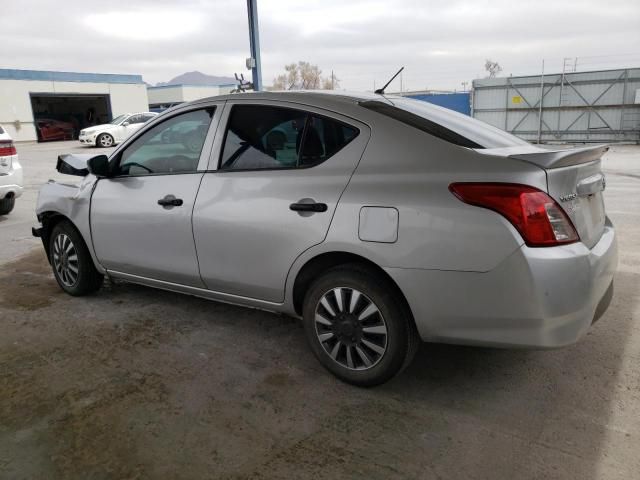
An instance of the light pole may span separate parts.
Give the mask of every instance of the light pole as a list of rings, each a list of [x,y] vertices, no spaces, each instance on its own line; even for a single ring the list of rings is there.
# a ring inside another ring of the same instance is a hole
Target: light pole
[[[261,64],[260,51],[258,17],[257,6],[257,0],[247,0],[247,4],[249,28],[251,58],[247,59],[247,68],[250,68],[252,72],[252,80],[254,91],[258,91],[262,90]]]

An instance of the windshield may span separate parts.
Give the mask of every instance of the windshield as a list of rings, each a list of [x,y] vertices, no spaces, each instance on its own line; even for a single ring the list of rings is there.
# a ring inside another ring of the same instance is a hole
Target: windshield
[[[120,123],[126,118],[129,116],[127,114],[123,114],[113,119],[110,123],[116,125]]]
[[[386,97],[392,104],[376,101],[362,102],[360,105],[383,114],[455,144],[471,148],[498,148],[528,145],[526,141],[486,123],[446,108],[437,106],[424,101],[401,97]]]

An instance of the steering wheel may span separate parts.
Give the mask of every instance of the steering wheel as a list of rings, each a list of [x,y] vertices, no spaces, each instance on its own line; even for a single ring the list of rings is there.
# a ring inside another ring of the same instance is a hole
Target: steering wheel
[[[129,172],[131,166],[136,166],[141,168],[145,170],[149,173],[154,173],[153,170],[152,170],[144,165],[140,164],[136,162],[129,162],[131,163],[126,163],[125,166],[129,167]]]

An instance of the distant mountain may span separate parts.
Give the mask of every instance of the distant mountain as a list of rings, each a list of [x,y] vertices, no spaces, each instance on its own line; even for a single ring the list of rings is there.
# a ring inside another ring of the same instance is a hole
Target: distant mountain
[[[196,85],[208,85],[231,84],[237,83],[235,78],[226,76],[218,76],[208,75],[198,71],[183,73],[167,82],[158,82],[156,86],[177,85],[181,84]]]

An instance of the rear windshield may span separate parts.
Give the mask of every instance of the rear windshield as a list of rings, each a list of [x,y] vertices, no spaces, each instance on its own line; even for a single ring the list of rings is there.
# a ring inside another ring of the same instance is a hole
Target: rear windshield
[[[1,134],[5,133],[2,127],[0,125],[0,134]]]
[[[391,103],[379,101],[364,101],[359,104],[365,108],[372,110],[459,146],[478,149],[498,148],[528,145],[526,141],[488,124],[463,114],[422,101],[406,98],[387,98]]]

